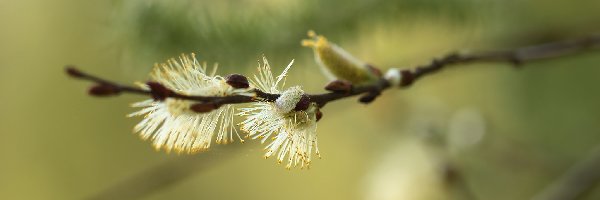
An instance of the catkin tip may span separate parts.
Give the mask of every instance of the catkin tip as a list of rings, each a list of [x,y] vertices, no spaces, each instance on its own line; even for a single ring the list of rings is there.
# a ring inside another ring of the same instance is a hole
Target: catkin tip
[[[301,41],[301,45],[305,47],[314,47],[315,45],[315,41],[308,39],[303,40]]]

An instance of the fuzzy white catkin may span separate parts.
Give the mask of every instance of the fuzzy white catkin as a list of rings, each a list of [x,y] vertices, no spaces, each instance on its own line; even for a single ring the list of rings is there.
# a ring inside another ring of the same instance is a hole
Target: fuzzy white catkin
[[[389,81],[392,86],[399,86],[402,79],[401,72],[401,70],[397,68],[390,68],[386,73],[384,77],[387,81]]]
[[[291,87],[282,93],[280,97],[275,101],[275,104],[278,110],[284,113],[286,113],[290,111],[295,108],[296,104],[300,101],[304,92],[301,88],[300,86],[293,86],[295,87]]]

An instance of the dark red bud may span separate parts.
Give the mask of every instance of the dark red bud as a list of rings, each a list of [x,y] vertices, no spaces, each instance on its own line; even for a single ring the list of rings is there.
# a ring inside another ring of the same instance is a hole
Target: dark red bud
[[[104,85],[100,84],[102,85],[97,85],[93,86],[89,89],[88,93],[93,96],[102,97],[117,95],[120,93],[119,87],[118,89],[117,87],[110,85]]]
[[[220,107],[220,104],[212,103],[196,103],[198,104],[194,104],[189,108],[195,112],[200,113],[204,113],[212,111]]]
[[[359,102],[364,103],[362,104],[366,104],[370,103],[376,99],[380,94],[379,92],[370,92],[364,95],[359,98]]]
[[[162,101],[171,95],[173,92],[167,88],[163,85],[157,82],[147,82],[146,84],[150,87],[151,91],[151,94],[154,99],[158,101]]]
[[[85,74],[80,71],[73,66],[71,65],[67,65],[65,69],[66,72],[69,76],[77,78],[80,78],[85,76]]]
[[[298,103],[297,103],[295,108],[293,109],[296,111],[303,111],[307,109],[310,105],[310,99],[307,95],[303,95]]]
[[[323,116],[323,114],[319,109],[316,114],[316,120],[317,122],[320,121]]]
[[[334,92],[346,93],[350,93],[352,90],[353,86],[351,82],[344,80],[335,80],[331,82],[325,87],[326,90]]]
[[[414,76],[412,72],[408,70],[402,70],[401,72],[400,70],[401,78],[400,87],[404,87],[409,86],[413,83],[414,79]]]
[[[238,74],[231,74],[226,77],[226,83],[235,88],[247,88],[249,87],[249,83],[247,78],[245,76]]]

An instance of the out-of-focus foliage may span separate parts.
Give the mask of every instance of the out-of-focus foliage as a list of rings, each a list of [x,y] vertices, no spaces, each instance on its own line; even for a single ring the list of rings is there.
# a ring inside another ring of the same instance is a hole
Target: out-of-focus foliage
[[[127,83],[146,80],[152,64],[183,53],[196,52],[201,60],[220,63],[222,73],[253,73],[260,55],[265,54],[277,72],[292,59],[296,61],[290,72],[289,84],[301,84],[307,92],[321,92],[327,80],[318,72],[311,50],[299,45],[308,30],[313,29],[362,59],[382,68],[413,66],[454,50],[467,51],[501,49],[583,35],[598,30],[600,1],[578,0],[574,1],[520,0],[497,1],[479,0],[406,0],[402,1],[370,0],[344,1],[292,0],[158,1],[131,0],[125,1],[27,0],[29,1],[0,1],[0,140],[0,199],[79,199],[91,196],[117,183],[158,164],[186,156],[153,151],[150,145],[130,133],[137,120],[123,117],[132,110],[127,104],[141,99],[135,96],[101,99],[85,96],[87,84],[67,78],[62,72],[64,64],[77,64],[82,70]],[[146,199],[422,199],[460,198],[461,194],[444,182],[440,168],[448,159],[460,167],[473,193],[481,199],[527,199],[532,197],[598,144],[600,124],[600,94],[597,90],[600,56],[597,52],[528,64],[518,70],[503,64],[468,65],[449,69],[424,79],[409,89],[386,92],[370,106],[361,105],[350,99],[328,105],[319,124],[319,146],[324,159],[313,161],[311,170],[284,170],[272,160],[262,160],[262,146],[256,141],[217,147],[202,155],[210,164],[183,181],[152,193]],[[595,189],[587,199],[600,199],[600,193]],[[164,181],[170,177],[156,177],[153,181]],[[227,152],[222,148],[238,148]]]

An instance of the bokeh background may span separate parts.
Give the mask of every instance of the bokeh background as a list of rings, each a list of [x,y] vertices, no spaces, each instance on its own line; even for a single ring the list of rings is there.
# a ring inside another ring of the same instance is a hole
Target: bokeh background
[[[394,199],[467,199],[469,194],[480,199],[530,199],[536,197],[573,165],[590,154],[600,142],[600,92],[598,88],[600,69],[600,51],[528,64],[517,70],[505,64],[482,64],[454,67],[427,78],[405,90],[387,91],[371,105],[358,104],[355,99],[348,99],[328,105],[319,124],[319,143],[323,159],[313,161],[311,170],[286,170],[273,159],[263,160],[262,146],[258,141],[214,147],[211,151],[195,155],[177,155],[154,151],[148,142],[140,140],[130,131],[139,118],[126,118],[125,114],[135,111],[127,105],[142,97],[126,95],[115,98],[95,98],[85,95],[89,84],[69,78],[64,73],[64,64],[75,64],[85,71],[125,83],[145,80],[154,63],[185,53],[196,52],[199,60],[219,63],[221,73],[253,73],[262,54],[266,55],[278,74],[291,59],[297,59],[288,80],[288,85],[301,84],[308,92],[319,93],[327,80],[318,72],[311,50],[300,46],[300,42],[311,29],[323,34],[356,56],[382,68],[415,66],[452,51],[494,50],[582,36],[600,31],[600,1],[586,0],[444,0],[357,0],[349,1],[289,0],[161,1],[157,0],[97,1],[60,0],[51,1],[37,0],[0,1],[0,155],[0,199],[85,199],[89,198],[124,199],[359,199],[373,200]],[[445,172],[449,167],[462,173],[461,185],[448,180]],[[583,199],[600,199],[600,191],[596,188]]]

